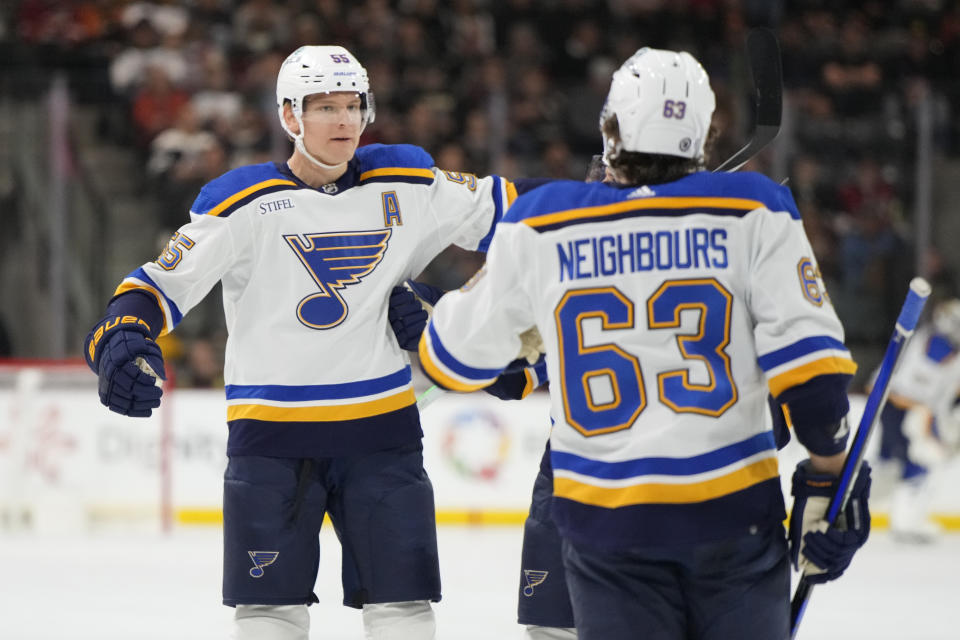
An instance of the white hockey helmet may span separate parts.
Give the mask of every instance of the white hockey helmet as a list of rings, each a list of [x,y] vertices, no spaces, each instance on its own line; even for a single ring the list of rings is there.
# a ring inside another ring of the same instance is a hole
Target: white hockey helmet
[[[373,122],[375,117],[374,97],[370,89],[367,71],[351,53],[342,46],[302,46],[289,55],[283,63],[278,74],[276,90],[278,110],[281,126],[293,139],[298,149],[316,165],[326,168],[334,168],[339,165],[332,166],[323,164],[307,152],[303,144],[303,126],[302,119],[304,98],[311,94],[341,92],[356,92],[361,99],[362,119],[363,127]],[[290,101],[293,114],[300,127],[300,134],[294,134],[287,126],[282,113],[285,101]]]
[[[621,140],[616,142],[604,136],[604,159],[607,164],[622,151],[669,155],[687,158],[702,157],[715,105],[715,97],[710,85],[707,73],[695,58],[685,51],[680,52],[643,48],[630,57],[613,75],[610,89],[600,117],[601,131],[607,119],[616,116]]]
[[[955,345],[960,346],[960,299],[953,298],[944,301],[938,304],[933,313],[933,322],[936,332],[945,336]]]

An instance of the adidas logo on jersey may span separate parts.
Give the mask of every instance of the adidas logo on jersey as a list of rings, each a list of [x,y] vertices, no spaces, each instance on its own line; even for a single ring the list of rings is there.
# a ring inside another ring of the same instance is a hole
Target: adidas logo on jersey
[[[649,197],[656,195],[655,191],[648,187],[649,186],[644,185],[635,190],[628,195],[628,198],[632,198]]]

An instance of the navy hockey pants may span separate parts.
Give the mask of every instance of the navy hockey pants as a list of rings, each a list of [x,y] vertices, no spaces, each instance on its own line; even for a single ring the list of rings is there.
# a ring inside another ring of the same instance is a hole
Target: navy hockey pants
[[[518,622],[523,625],[570,628],[574,626],[574,618],[567,585],[561,550],[561,538],[551,515],[553,487],[553,476],[550,464],[550,451],[548,442],[534,486],[530,510],[524,526],[518,605]]]
[[[786,640],[789,636],[790,575],[786,539],[782,527],[775,527],[770,531],[728,540],[681,548],[647,548],[613,552],[602,551],[563,541],[563,552],[579,640],[720,640],[743,639]]]
[[[358,608],[364,604],[441,599],[433,490],[422,463],[422,446],[418,443],[363,455],[310,459],[234,456],[229,459],[224,482],[224,558],[223,601],[225,605],[250,604],[309,604],[318,600],[313,591],[319,566],[320,552],[318,536],[325,513],[329,514],[342,548],[343,604]]]

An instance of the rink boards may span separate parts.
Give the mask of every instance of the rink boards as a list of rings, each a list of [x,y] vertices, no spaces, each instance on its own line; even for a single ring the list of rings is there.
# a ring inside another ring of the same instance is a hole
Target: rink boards
[[[175,525],[219,524],[226,437],[225,408],[222,390],[178,390],[151,419],[130,419],[111,413],[99,404],[94,389],[21,392],[4,388],[0,392],[0,515],[6,520],[29,517],[34,527],[65,528],[118,521],[152,520],[166,514]],[[434,486],[439,523],[446,524],[518,524],[523,521],[549,430],[548,395],[539,392],[520,402],[503,402],[481,393],[466,395],[444,394],[423,412],[424,460]],[[949,529],[960,530],[960,496],[948,489],[960,483],[960,464],[956,459],[943,470],[932,490],[935,517]],[[788,476],[801,453],[792,445],[781,453],[781,473]],[[872,502],[876,525],[884,527],[884,498],[880,495]],[[856,413],[863,401],[858,396],[853,401]]]

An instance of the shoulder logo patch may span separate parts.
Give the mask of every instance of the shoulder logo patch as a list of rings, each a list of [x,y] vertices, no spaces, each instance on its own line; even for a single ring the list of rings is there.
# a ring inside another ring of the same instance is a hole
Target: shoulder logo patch
[[[297,316],[301,323],[313,329],[329,329],[342,323],[348,314],[348,305],[338,291],[347,286],[358,283],[360,279],[372,272],[383,259],[392,230],[386,230],[334,233],[319,233],[302,236],[296,234],[283,236],[321,291],[305,296],[298,304]]]

